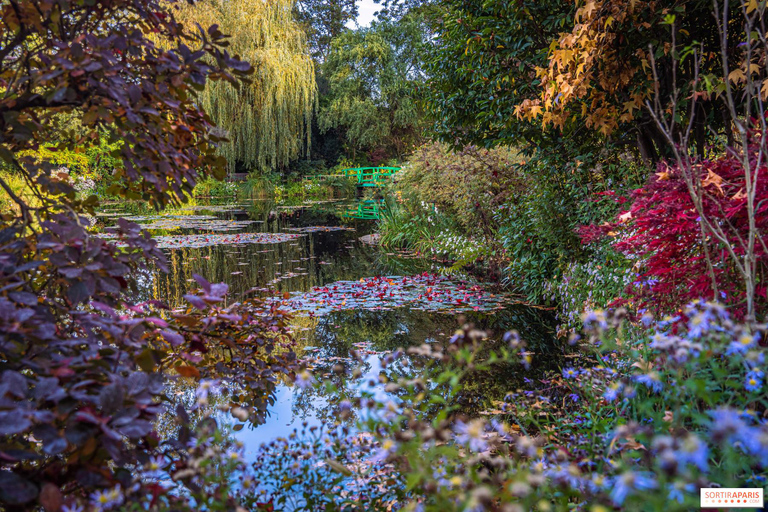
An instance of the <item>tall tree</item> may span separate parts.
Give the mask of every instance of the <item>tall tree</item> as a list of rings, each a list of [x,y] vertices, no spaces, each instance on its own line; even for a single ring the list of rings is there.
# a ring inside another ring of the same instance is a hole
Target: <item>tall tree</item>
[[[425,79],[423,56],[427,33],[423,18],[413,15],[396,22],[387,21],[375,22],[370,27],[344,33],[333,42],[327,58],[323,65],[323,76],[328,81],[329,93],[323,100],[318,116],[319,129],[326,131],[334,129],[342,133],[348,150],[355,156],[362,151],[375,151],[400,157],[421,138],[424,117],[418,99],[419,89]]]
[[[357,0],[299,0],[296,4],[296,17],[306,30],[311,51],[313,56],[320,61],[324,60],[329,50],[333,40],[346,30],[346,23],[357,19],[358,13]]]
[[[228,159],[230,171],[236,169],[265,171],[284,167],[307,151],[311,143],[311,122],[316,102],[316,83],[313,61],[308,52],[305,33],[293,17],[293,0],[205,0],[182,8],[178,18],[187,24],[218,25],[222,31],[230,35],[231,50],[256,65],[257,70],[248,85],[240,87],[218,82],[208,83],[201,95],[201,103],[213,120],[225,133],[229,141],[221,146],[221,153]]]
[[[522,145],[528,142],[540,143],[541,130],[537,123],[522,122],[515,117],[515,109],[521,102],[538,97],[540,90],[536,69],[546,64],[550,44],[564,28],[568,28],[573,9],[559,0],[509,0],[497,2],[486,2],[474,0],[442,0],[443,13],[436,28],[437,34],[427,62],[430,74],[428,104],[436,121],[436,132],[447,141],[458,145],[470,143],[486,146],[497,143]]]

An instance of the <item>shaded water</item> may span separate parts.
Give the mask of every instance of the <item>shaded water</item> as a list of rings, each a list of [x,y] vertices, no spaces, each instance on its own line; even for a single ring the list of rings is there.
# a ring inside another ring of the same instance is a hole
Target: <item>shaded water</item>
[[[376,220],[354,218],[355,213],[363,210],[357,202],[334,201],[291,206],[279,205],[271,201],[249,201],[233,205],[199,205],[170,213],[176,215],[164,219],[165,225],[184,224],[183,220],[205,215],[220,220],[253,222],[233,230],[213,233],[299,233],[303,235],[280,243],[261,244],[215,245],[197,248],[184,247],[167,250],[169,273],[152,268],[143,279],[142,299],[161,299],[173,306],[183,304],[182,296],[196,285],[191,275],[199,274],[212,282],[227,282],[230,286],[229,300],[239,301],[268,287],[282,292],[301,292],[340,281],[356,281],[376,276],[409,276],[427,271],[438,273],[441,268],[439,263],[425,258],[389,252],[359,240],[376,230]],[[314,375],[330,377],[333,364],[341,364],[349,368],[357,365],[349,356],[353,349],[365,355],[362,377],[358,385],[367,386],[368,381],[378,382],[382,355],[397,348],[429,343],[446,344],[460,324],[457,315],[450,310],[435,312],[398,307],[377,309],[340,309],[317,315],[298,314],[292,321],[299,358],[311,358]],[[560,350],[555,346],[552,316],[546,312],[512,302],[496,312],[470,311],[461,315],[462,320],[488,332],[497,339],[506,331],[516,328],[536,356],[537,366],[527,372],[517,365],[501,368],[493,375],[480,377],[466,385],[467,391],[460,397],[462,408],[469,413],[477,413],[508,392],[522,387],[524,378],[533,378],[544,370],[560,365]],[[274,403],[264,424],[244,429],[236,433],[251,453],[260,443],[285,435],[304,421],[314,424],[337,420],[339,403],[358,390],[343,387],[333,396],[326,396],[322,389],[301,389],[283,382],[277,388]],[[140,216],[138,222],[151,223],[141,205],[121,205],[108,208],[101,222],[108,223],[117,214]],[[210,232],[199,228],[179,227],[152,231],[154,235],[188,235]],[[403,368],[389,367],[385,372],[398,372]],[[322,227],[302,233],[307,227]]]

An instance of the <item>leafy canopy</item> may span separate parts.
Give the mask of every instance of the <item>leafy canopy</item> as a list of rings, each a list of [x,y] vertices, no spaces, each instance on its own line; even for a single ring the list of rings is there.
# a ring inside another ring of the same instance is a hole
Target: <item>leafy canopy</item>
[[[229,161],[229,169],[257,170],[266,171],[283,168],[306,152],[311,142],[311,123],[316,103],[316,86],[314,64],[308,52],[305,33],[293,17],[294,0],[237,0],[206,0],[184,7],[179,14],[179,19],[191,28],[197,23],[203,26],[218,25],[222,31],[229,34],[229,47],[257,67],[256,71],[242,87],[220,81],[208,83],[201,95],[202,106],[216,124],[226,135],[229,141],[222,144],[220,152]]]
[[[423,117],[418,101],[418,88],[425,76],[421,61],[425,43],[425,24],[423,19],[413,15],[397,22],[374,22],[371,27],[346,32],[333,41],[330,51],[322,67],[323,75],[329,82],[329,93],[322,103],[318,116],[318,123],[321,130],[337,129],[343,131],[346,145],[353,152],[380,149],[401,157],[419,139]]]

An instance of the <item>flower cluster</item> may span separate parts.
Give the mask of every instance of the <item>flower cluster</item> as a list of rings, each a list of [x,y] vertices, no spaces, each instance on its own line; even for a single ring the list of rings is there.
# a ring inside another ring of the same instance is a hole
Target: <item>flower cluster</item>
[[[82,193],[85,192],[90,192],[96,188],[96,183],[94,179],[89,177],[83,176],[78,176],[75,181],[74,186],[75,190]]]
[[[572,262],[564,269],[562,278],[546,282],[544,286],[545,295],[551,300],[559,305],[558,319],[564,328],[576,328],[580,326],[581,317],[586,310],[593,309],[598,306],[610,303],[615,299],[621,297],[623,292],[631,283],[640,278],[633,268],[633,262],[608,248],[600,248],[594,256],[584,263]]]
[[[388,483],[385,494],[377,494],[379,502],[406,501],[405,510],[439,511],[452,510],[524,511],[539,508],[544,502],[550,510],[594,510],[604,508],[688,510],[698,506],[698,489],[718,485],[763,486],[768,468],[768,422],[761,418],[768,401],[758,392],[764,385],[763,325],[736,324],[721,305],[696,301],[673,316],[656,321],[646,317],[636,324],[629,324],[624,311],[584,313],[585,337],[581,338],[580,353],[556,374],[536,382],[527,379],[528,389],[511,392],[494,419],[468,418],[451,412],[450,406],[441,414],[434,408],[461,395],[461,385],[449,390],[438,383],[461,381],[470,362],[474,376],[483,368],[482,359],[516,361],[519,337],[510,333],[506,338],[511,349],[490,357],[481,341],[461,332],[452,340],[456,365],[446,364],[445,354],[430,358],[435,349],[421,348],[414,352],[435,362],[430,380],[436,387],[428,392],[408,377],[391,387],[399,392],[397,407],[369,399],[368,407],[388,414],[368,414],[358,427],[374,440],[367,459],[382,470],[364,485],[380,488],[382,480]],[[347,476],[353,480],[364,475],[367,470]]]

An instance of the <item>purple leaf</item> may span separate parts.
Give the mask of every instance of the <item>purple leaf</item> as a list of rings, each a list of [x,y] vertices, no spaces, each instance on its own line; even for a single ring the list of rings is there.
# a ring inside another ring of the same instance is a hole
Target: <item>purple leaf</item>
[[[189,294],[184,295],[184,297],[188,302],[198,309],[203,310],[207,309],[208,306],[204,300],[200,296]]]
[[[122,426],[118,429],[122,434],[132,439],[137,439],[145,436],[152,431],[152,423],[146,420],[136,419],[126,425]]]
[[[184,343],[184,337],[177,333],[169,330],[165,330],[160,332],[164,339],[169,342],[173,347],[178,346]]]
[[[193,274],[193,277],[205,292],[210,294],[211,292],[211,285],[206,279],[201,276],[197,274]]]
[[[0,412],[0,435],[6,436],[20,433],[26,431],[31,426],[31,422],[28,417],[19,411],[12,411],[8,412]]]
[[[38,489],[36,485],[16,474],[8,471],[0,471],[0,501],[10,505],[20,505],[28,503],[35,499],[38,495]]]

